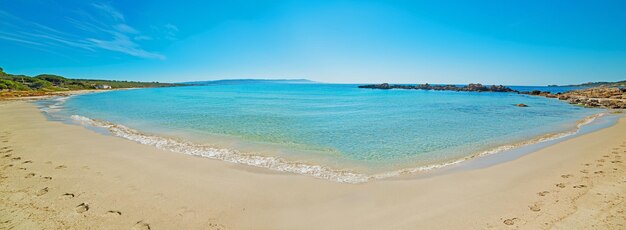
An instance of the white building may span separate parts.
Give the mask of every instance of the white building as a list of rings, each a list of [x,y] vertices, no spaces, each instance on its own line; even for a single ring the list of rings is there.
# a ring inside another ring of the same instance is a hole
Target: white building
[[[112,87],[108,85],[96,85],[95,88],[98,89],[112,89]]]

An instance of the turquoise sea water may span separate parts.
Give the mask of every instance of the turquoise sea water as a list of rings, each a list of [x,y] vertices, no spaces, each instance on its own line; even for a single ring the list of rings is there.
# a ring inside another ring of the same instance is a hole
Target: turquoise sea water
[[[75,120],[93,120],[111,122],[98,124],[110,129],[112,124],[123,125],[123,130],[116,130],[118,136],[180,152],[223,159],[230,161],[329,178],[314,170],[371,176],[395,170],[443,165],[476,155],[495,152],[549,137],[553,134],[576,130],[578,121],[604,111],[578,107],[553,99],[518,94],[409,90],[383,90],[359,89],[354,85],[332,84],[289,84],[261,83],[125,90],[76,96],[55,105],[55,116],[62,117],[74,116]],[[519,103],[530,105],[525,108],[514,106]],[[243,155],[246,160],[234,159]]]

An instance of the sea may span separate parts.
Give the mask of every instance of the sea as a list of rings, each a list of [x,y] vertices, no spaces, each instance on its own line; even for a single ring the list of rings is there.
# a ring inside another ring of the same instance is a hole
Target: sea
[[[357,183],[444,168],[477,158],[576,134],[580,128],[607,114],[606,110],[579,107],[556,99],[511,93],[408,90],[397,89],[391,90],[361,89],[354,84],[332,84],[273,81],[229,81],[195,86],[120,90],[63,97],[37,102],[42,111],[51,119],[84,126],[92,130],[170,151],[174,154],[185,154],[290,173],[300,174],[345,183]],[[576,88],[556,87],[511,86],[517,90],[526,91],[535,90],[561,92]],[[521,102],[529,107],[517,107]]]

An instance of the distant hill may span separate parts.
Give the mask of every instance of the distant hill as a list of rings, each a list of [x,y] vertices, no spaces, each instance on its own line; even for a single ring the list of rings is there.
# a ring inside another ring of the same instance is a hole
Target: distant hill
[[[216,85],[237,84],[262,84],[266,83],[285,84],[301,84],[314,83],[316,82],[305,79],[226,79],[224,80],[200,81],[188,82],[184,82],[179,84],[192,85]]]
[[[624,81],[612,82],[590,82],[577,85],[568,85],[566,86],[571,86],[590,87],[618,87],[622,88],[626,87],[626,80],[622,80]]]
[[[176,84],[153,82],[116,81],[110,80],[77,79],[71,79],[56,75],[46,74],[38,75],[34,77],[23,75],[17,75],[5,73],[1,67],[0,69],[0,91],[6,90],[9,91],[38,91],[49,92],[56,91],[79,90],[87,89],[108,88],[116,89],[117,88],[135,88],[158,87],[177,86],[180,84]]]

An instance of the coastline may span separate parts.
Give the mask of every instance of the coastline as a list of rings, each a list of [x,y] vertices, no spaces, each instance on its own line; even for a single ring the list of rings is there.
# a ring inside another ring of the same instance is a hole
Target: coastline
[[[460,158],[455,158],[445,161],[433,162],[423,165],[406,165],[402,167],[380,172],[370,173],[359,172],[347,169],[335,168],[318,162],[291,160],[284,159],[279,157],[247,152],[243,154],[237,150],[192,142],[182,139],[149,134],[118,124],[107,121],[96,120],[78,115],[71,115],[71,118],[65,118],[67,123],[83,126],[95,131],[108,134],[135,142],[152,146],[167,151],[217,160],[281,172],[299,174],[342,183],[366,183],[373,180],[391,179],[395,177],[418,176],[422,174],[430,174],[434,171],[447,171],[451,168],[473,167],[473,162],[484,157],[508,152],[540,145],[547,142],[557,142],[574,135],[578,135],[583,126],[590,125],[599,118],[613,116],[609,110],[601,113],[595,114],[577,121],[575,128],[542,135],[526,140],[501,145],[481,150]],[[51,119],[54,114],[47,111],[60,106],[70,97],[59,97],[50,105],[42,105],[41,108]],[[503,162],[493,160],[490,164],[494,165]]]
[[[43,95],[31,96],[18,96],[4,97],[0,97],[0,101],[17,101],[40,100],[58,97],[68,97],[78,95],[93,93],[102,93],[121,90],[126,90],[141,89],[139,88],[118,88],[116,89],[95,89],[73,90],[64,91],[46,92],[40,92],[36,91],[31,93],[37,94],[41,94]],[[17,93],[22,93],[21,91]]]
[[[0,146],[2,154],[1,163],[0,227],[33,228],[123,228],[138,227],[165,228],[254,229],[262,228],[283,229],[335,229],[348,228],[381,229],[448,228],[493,229],[524,228],[538,229],[553,228],[619,228],[625,224],[626,168],[621,159],[626,152],[626,119],[622,117],[616,125],[569,139],[501,164],[430,177],[401,180],[378,180],[360,184],[345,184],[168,152],[115,137],[98,134],[84,128],[47,120],[34,105],[21,101],[0,102]]]

